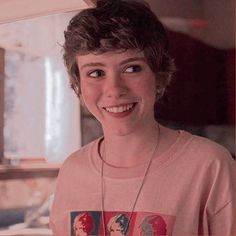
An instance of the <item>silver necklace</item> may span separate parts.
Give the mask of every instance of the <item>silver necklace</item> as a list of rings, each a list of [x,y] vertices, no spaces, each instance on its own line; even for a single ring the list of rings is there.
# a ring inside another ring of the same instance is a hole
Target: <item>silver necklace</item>
[[[136,205],[143,187],[149,171],[151,165],[156,152],[158,150],[160,141],[160,128],[158,124],[158,137],[156,145],[148,163],[146,170],[145,170],[141,184],[139,188],[130,213],[128,221],[125,227],[124,234],[125,235],[126,235],[129,227],[130,222],[132,218]],[[104,179],[104,164],[105,158],[104,160],[105,155],[105,151],[104,152],[103,157],[100,153],[102,161],[101,170],[101,199],[102,217],[103,231],[103,235],[106,236],[105,217],[104,213],[105,213],[104,201],[105,197],[104,196],[104,184],[105,186]],[[104,147],[104,151],[105,149]]]

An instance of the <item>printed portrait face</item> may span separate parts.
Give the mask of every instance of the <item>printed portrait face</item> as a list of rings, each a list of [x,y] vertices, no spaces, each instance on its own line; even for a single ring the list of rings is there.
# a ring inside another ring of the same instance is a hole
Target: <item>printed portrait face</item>
[[[128,227],[127,225],[129,220],[127,216],[124,214],[120,214],[115,216],[110,219],[107,226],[109,234],[109,235],[114,236],[125,236],[126,227]],[[128,232],[128,229],[127,230]]]
[[[149,216],[145,217],[143,221],[140,225],[140,235],[143,236],[162,236],[167,234],[166,225],[166,223],[162,217],[158,215],[151,215],[153,216]]]
[[[74,232],[75,230],[75,236],[84,236],[88,235],[85,230],[85,226],[82,222],[78,221],[75,223]]]
[[[93,220],[91,216],[87,213],[82,213],[75,217],[73,227],[74,231],[74,235],[77,236],[87,236],[92,232],[93,228]]]

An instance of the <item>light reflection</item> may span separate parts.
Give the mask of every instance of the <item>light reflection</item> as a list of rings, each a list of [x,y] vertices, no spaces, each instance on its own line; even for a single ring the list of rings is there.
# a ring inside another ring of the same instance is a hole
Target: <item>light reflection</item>
[[[16,159],[24,157],[45,157],[50,162],[61,162],[72,152],[78,149],[81,144],[80,121],[80,115],[79,102],[73,92],[70,88],[66,72],[60,54],[55,54],[44,57],[34,58],[28,57],[18,52],[7,52],[6,67],[5,92],[4,131],[4,156]],[[19,53],[20,57],[14,60]]]

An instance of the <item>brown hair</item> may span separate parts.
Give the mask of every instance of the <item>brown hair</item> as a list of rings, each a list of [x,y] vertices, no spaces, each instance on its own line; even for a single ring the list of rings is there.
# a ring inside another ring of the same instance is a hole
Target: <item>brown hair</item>
[[[157,98],[161,97],[166,87],[169,83],[174,69],[174,65],[173,60],[168,53],[168,39],[164,27],[152,11],[147,4],[136,1],[116,0],[99,0],[97,8],[83,10],[72,18],[64,34],[65,35],[64,52],[63,58],[70,78],[71,87],[79,97],[80,93],[80,81],[79,70],[76,63],[76,55],[82,55],[90,53],[101,53],[109,51],[117,50],[138,49],[143,51],[148,64],[152,70],[156,75],[159,87],[157,90]]]

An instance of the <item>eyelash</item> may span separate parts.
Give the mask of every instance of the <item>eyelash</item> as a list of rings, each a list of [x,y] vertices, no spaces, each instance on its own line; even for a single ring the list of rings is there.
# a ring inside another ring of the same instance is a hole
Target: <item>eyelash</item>
[[[105,75],[104,71],[98,69],[96,70],[95,70],[91,72],[88,73],[88,76],[92,78],[97,78]],[[92,76],[94,75],[91,75],[95,73],[100,73],[102,74],[98,75]]]
[[[142,69],[143,68],[139,65],[130,65],[132,66],[128,66],[124,69],[123,73],[137,73],[141,71]],[[105,72],[102,70],[99,69],[95,70],[90,72],[89,71],[87,75],[92,78],[97,78],[101,77],[105,75]],[[128,68],[129,69],[132,68],[132,71],[130,72],[128,72]],[[96,73],[96,75],[91,75],[95,73]],[[98,74],[99,72],[99,76]]]
[[[126,67],[124,72],[127,73],[137,73],[141,71],[142,69],[140,65],[133,65]],[[131,72],[127,72],[128,68],[129,70],[131,68],[134,70]]]

